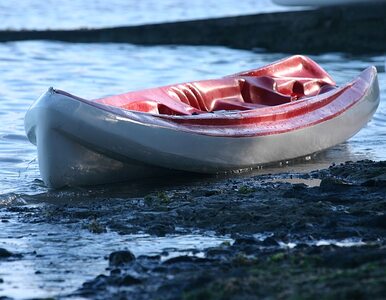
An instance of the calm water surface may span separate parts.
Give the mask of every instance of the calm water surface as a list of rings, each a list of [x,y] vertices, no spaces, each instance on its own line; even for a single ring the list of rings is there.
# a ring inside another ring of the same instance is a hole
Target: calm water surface
[[[25,138],[23,120],[26,111],[33,101],[50,86],[90,99],[148,87],[220,76],[263,65],[286,56],[280,53],[272,53],[245,51],[216,47],[163,46],[147,47],[118,44],[74,44],[42,41],[38,42],[16,42],[0,44],[0,219],[6,218],[9,222],[0,224],[0,246],[14,252],[23,254],[23,258],[0,263],[0,277],[5,281],[0,286],[0,296],[11,296],[16,298],[45,297],[68,293],[78,288],[79,284],[100,274],[106,266],[103,256],[115,250],[130,248],[135,254],[158,253],[173,244],[177,251],[190,248],[200,249],[206,247],[216,245],[229,238],[206,234],[159,238],[144,236],[121,236],[113,232],[95,235],[78,225],[66,226],[59,224],[26,224],[6,208],[14,206],[40,206],[49,205],[47,198],[38,196],[48,192],[41,182],[38,170],[36,148]],[[54,9],[60,1],[20,1],[16,7],[9,1],[0,1],[1,28],[64,28],[84,26],[111,26],[123,24],[145,23],[202,17],[227,15],[279,9],[265,1],[223,1],[220,7],[220,1],[109,1],[78,1],[72,6],[62,4],[61,9]],[[386,160],[386,87],[385,56],[349,56],[337,53],[311,57],[321,64],[340,85],[350,80],[370,64],[378,68],[381,93],[381,104],[372,121],[355,136],[345,143],[323,152],[306,162],[291,163],[289,167],[276,167],[280,171],[314,169],[336,162],[367,158],[375,160]],[[149,186],[135,186],[132,197],[143,193]],[[59,192],[63,201],[72,202],[71,193]],[[44,257],[38,257],[34,251],[45,253]],[[98,18],[93,17],[98,12]]]

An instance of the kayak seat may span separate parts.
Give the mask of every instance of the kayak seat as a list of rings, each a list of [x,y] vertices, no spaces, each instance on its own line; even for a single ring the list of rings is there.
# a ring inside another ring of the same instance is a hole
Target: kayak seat
[[[307,96],[311,96],[331,90],[332,86],[318,79],[306,78],[275,78],[268,76],[243,76],[241,77],[229,77],[216,80],[208,80],[163,87],[156,89],[150,89],[142,91],[141,93],[133,92],[122,95],[105,98],[98,101],[102,103],[119,107],[125,109],[156,114],[183,115],[199,114],[221,110],[249,110],[269,106],[273,106],[288,103],[302,98]]]
[[[198,104],[197,108],[205,112],[210,112],[221,109],[227,109],[229,104],[229,109],[233,109],[232,102],[236,102],[239,104],[235,105],[241,109],[244,102],[241,95],[240,89],[240,83],[239,79],[233,78],[226,78],[219,80],[207,80],[186,84],[195,96]]]
[[[202,113],[211,112],[219,110],[246,110],[258,108],[264,106],[260,103],[249,101],[245,101],[242,91],[245,81],[239,78],[226,78],[219,80],[208,80],[191,83],[177,85],[169,88],[172,93],[177,99],[185,104],[189,105],[198,110],[196,113]]]
[[[242,92],[243,97],[245,102],[256,103],[270,106],[283,104],[301,99],[306,97],[315,96],[331,90],[335,88],[335,86],[319,78],[303,78],[283,77],[279,78],[264,76],[256,77],[249,76],[244,77],[245,83]]]
[[[180,101],[187,104],[196,109],[200,111],[207,111],[206,107],[205,106],[203,97],[204,97],[200,91],[192,85],[190,84],[181,84],[175,87],[171,87],[171,89],[177,96]]]
[[[241,91],[242,96],[245,102],[257,104],[270,106],[282,104],[286,103],[291,102],[292,98],[291,95],[280,93],[277,89],[277,82],[272,77],[264,76],[257,77],[251,76],[247,76],[243,78],[244,82],[243,87]]]

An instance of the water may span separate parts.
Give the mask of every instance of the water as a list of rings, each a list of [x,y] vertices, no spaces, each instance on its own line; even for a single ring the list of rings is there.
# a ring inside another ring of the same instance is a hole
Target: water
[[[280,53],[257,52],[228,49],[223,47],[163,46],[148,47],[119,44],[77,44],[37,41],[4,43],[0,44],[0,187],[0,217],[10,221],[1,224],[0,247],[23,254],[23,260],[14,260],[0,263],[0,278],[5,277],[5,283],[0,286],[0,294],[20,298],[36,296],[43,297],[69,292],[77,288],[79,283],[92,278],[104,271],[107,264],[103,256],[114,250],[129,248],[136,254],[158,253],[174,244],[175,252],[190,248],[199,249],[224,242],[229,238],[205,234],[160,238],[145,236],[121,236],[109,231],[101,235],[92,234],[83,228],[60,224],[25,224],[16,215],[6,212],[5,207],[49,205],[50,197],[39,176],[35,147],[29,143],[24,134],[23,118],[30,104],[51,85],[55,87],[85,98],[95,98],[142,88],[186,81],[216,77],[263,65],[286,56]],[[77,1],[75,5],[63,4],[59,9],[55,9],[59,1],[23,1],[14,6],[11,1],[0,1],[1,28],[74,28],[82,26],[96,27],[155,22],[276,10],[281,9],[265,1],[172,1]],[[381,93],[381,104],[372,121],[355,136],[348,141],[301,163],[292,163],[291,167],[297,169],[315,169],[333,162],[364,159],[386,160],[386,87],[385,56],[351,56],[335,53],[311,57],[328,71],[340,85],[354,77],[367,66],[374,65],[378,68]],[[63,201],[72,201],[71,192],[61,192]],[[41,194],[48,196],[35,199],[28,195]],[[45,253],[45,257],[39,257],[40,252]]]
[[[200,256],[200,250],[218,245],[225,241],[232,241],[227,237],[219,237],[208,235],[204,236],[195,234],[163,237],[151,237],[147,235],[119,235],[113,232],[109,232],[96,235],[74,225],[58,226],[51,224],[25,224],[12,220],[11,222],[2,224],[2,233],[0,233],[0,242],[8,249],[15,249],[23,255],[22,259],[9,260],[0,264],[0,278],[4,278],[4,282],[0,287],[0,296],[5,295],[20,299],[27,297],[43,297],[68,294],[81,284],[80,279],[93,279],[97,274],[106,273],[108,263],[106,255],[117,250],[117,244],[120,250],[129,249],[136,255],[154,255],[162,253],[161,259],[167,259],[179,255],[191,255]]]

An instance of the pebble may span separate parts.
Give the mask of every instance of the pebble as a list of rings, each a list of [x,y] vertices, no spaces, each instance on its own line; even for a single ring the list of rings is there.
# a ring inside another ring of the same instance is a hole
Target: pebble
[[[133,261],[135,260],[135,256],[134,255],[131,251],[127,250],[124,250],[120,251],[112,252],[109,256],[109,262],[110,266],[117,266],[132,262]]]

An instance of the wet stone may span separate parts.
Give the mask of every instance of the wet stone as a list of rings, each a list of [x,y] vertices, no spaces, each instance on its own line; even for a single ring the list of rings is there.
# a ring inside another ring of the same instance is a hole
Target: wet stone
[[[112,252],[109,256],[109,262],[110,266],[118,266],[126,264],[131,262],[135,260],[135,256],[134,255],[131,251],[126,250],[124,251],[120,251]]]
[[[0,259],[3,258],[7,258],[12,256],[14,254],[4,248],[0,248]]]
[[[321,265],[326,266],[338,268],[354,268],[366,263],[370,263],[376,261],[386,261],[386,253],[384,250],[372,247],[364,246],[360,248],[355,247],[339,248],[340,247],[335,248],[335,251],[327,251],[321,254]]]
[[[148,230],[148,233],[152,235],[160,236],[161,237],[165,236],[165,235],[173,232],[174,231],[174,227],[173,225],[165,224],[154,224],[156,225],[152,225]]]
[[[250,238],[246,237],[244,238],[239,238],[235,239],[234,245],[253,245],[257,244],[258,241],[254,238]]]
[[[172,264],[187,263],[206,262],[210,261],[210,259],[197,257],[193,256],[179,256],[175,257],[165,260],[163,263],[167,265]]]
[[[157,261],[161,259],[161,255],[141,255],[137,258],[139,259],[148,260],[150,261],[155,260]]]
[[[363,225],[372,226],[384,229],[386,229],[386,214],[382,214],[384,215],[373,216],[375,217],[370,217],[368,220],[368,222],[364,222]]]
[[[209,257],[220,257],[230,255],[231,251],[229,249],[221,248],[211,248],[206,251],[206,256]]]
[[[310,247],[310,246],[305,243],[297,243],[295,247],[297,248],[295,249],[306,249]]]
[[[258,243],[260,244],[258,245],[269,247],[275,247],[279,246],[279,244],[274,238],[270,237],[267,238],[262,241]]]
[[[363,186],[372,187],[386,187],[386,176],[384,175],[383,174],[382,178],[374,178],[366,181],[362,183]]]
[[[117,275],[121,274],[121,270],[119,269],[114,269],[110,271],[110,274],[113,275]]]
[[[339,191],[350,188],[350,183],[342,179],[331,177],[327,177],[329,178],[322,179],[320,183],[320,189],[323,191]]]
[[[142,282],[141,280],[131,275],[126,275],[120,280],[119,284],[123,286],[127,286],[139,284]]]
[[[102,275],[98,275],[94,280],[83,283],[83,290],[86,291],[92,290],[95,289],[100,289],[104,288],[107,284],[107,280],[110,278],[108,276],[101,274]]]
[[[204,192],[204,196],[206,197],[210,197],[212,196],[221,194],[221,191],[217,190],[208,190]]]

